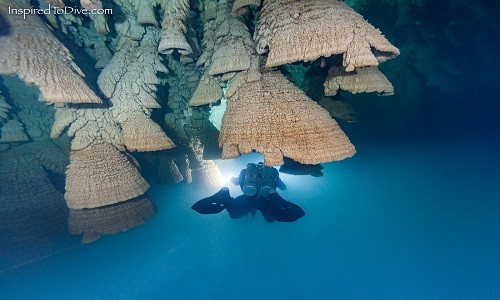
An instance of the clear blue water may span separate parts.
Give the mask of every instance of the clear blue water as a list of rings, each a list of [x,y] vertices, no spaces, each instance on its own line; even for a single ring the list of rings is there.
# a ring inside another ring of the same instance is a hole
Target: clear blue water
[[[419,114],[400,123],[379,122],[374,111],[360,110],[363,123],[343,126],[359,151],[355,157],[341,162],[324,165],[324,177],[282,175],[289,188],[279,194],[300,205],[306,212],[306,216],[295,223],[266,223],[261,215],[232,221],[226,213],[207,216],[197,214],[189,208],[197,200],[213,193],[214,189],[195,188],[189,185],[153,186],[149,193],[158,208],[158,213],[144,225],[123,233],[105,237],[92,244],[81,245],[70,239],[44,257],[0,273],[1,299],[167,299],[498,299],[500,282],[499,272],[500,260],[499,143],[494,119],[473,119],[471,123],[453,123],[457,110],[442,114]],[[259,155],[252,155],[233,161],[220,161],[219,166],[224,175],[235,175],[248,161],[258,161]],[[400,120],[399,115],[387,114],[384,121]],[[444,102],[435,102],[434,111]],[[238,190],[232,187],[231,194],[238,195]],[[426,126],[414,127],[424,121]]]

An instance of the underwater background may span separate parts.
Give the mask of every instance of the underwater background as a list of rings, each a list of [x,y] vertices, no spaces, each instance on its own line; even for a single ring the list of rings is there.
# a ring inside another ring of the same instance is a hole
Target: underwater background
[[[280,174],[288,188],[279,195],[303,208],[306,216],[293,223],[267,223],[260,214],[232,220],[226,212],[214,215],[199,215],[190,208],[195,202],[216,192],[220,187],[192,183],[164,184],[154,167],[158,159],[142,154],[135,155],[143,167],[141,172],[151,185],[147,195],[126,203],[117,209],[78,211],[68,209],[62,197],[41,199],[36,203],[0,207],[0,299],[309,299],[500,299],[500,138],[499,69],[500,7],[495,1],[410,1],[413,10],[408,22],[402,25],[388,3],[373,1],[347,1],[401,50],[401,55],[381,65],[381,69],[394,85],[395,95],[382,97],[371,94],[342,95],[355,113],[357,122],[337,121],[358,151],[354,156],[343,161],[323,164],[322,176]],[[238,195],[241,190],[226,181],[249,163],[262,161],[262,155],[254,153],[235,159],[213,161],[222,175],[221,183],[229,187],[232,195]],[[18,79],[2,77],[2,91],[33,98],[37,88],[26,89]],[[50,182],[61,194],[64,190],[64,176],[51,171]],[[290,66],[281,70],[291,78],[300,75],[300,67]],[[46,182],[36,183],[33,177],[34,194],[41,193]],[[43,145],[35,144],[26,157],[33,157]],[[85,59],[74,54],[75,60],[85,70]],[[82,236],[92,225],[99,234]],[[21,119],[23,115],[26,109],[17,108]]]

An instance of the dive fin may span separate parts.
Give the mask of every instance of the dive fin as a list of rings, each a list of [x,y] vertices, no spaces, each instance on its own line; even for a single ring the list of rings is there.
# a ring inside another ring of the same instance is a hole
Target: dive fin
[[[218,192],[211,196],[198,201],[190,208],[201,214],[216,214],[222,212],[226,207],[227,203],[231,201],[232,199],[229,192],[228,188],[224,187]]]
[[[297,220],[305,215],[305,213],[303,209],[297,205],[284,199],[277,193],[271,193],[268,197],[266,204],[266,209],[272,216],[276,221],[283,222],[293,222]],[[264,216],[264,212],[261,210],[263,213]]]

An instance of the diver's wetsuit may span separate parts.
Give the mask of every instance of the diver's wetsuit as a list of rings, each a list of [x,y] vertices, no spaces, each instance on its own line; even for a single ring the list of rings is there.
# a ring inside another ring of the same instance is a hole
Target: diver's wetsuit
[[[246,168],[241,171],[238,178],[231,178],[231,182],[236,185],[240,186],[244,194],[233,198],[230,196],[229,189],[225,187],[215,194],[211,196],[198,201],[191,208],[201,214],[215,214],[219,213],[225,209],[229,213],[230,217],[236,219],[246,215],[254,215],[256,209],[260,211],[266,221],[271,222],[277,221],[282,222],[293,222],[305,215],[305,213],[299,206],[284,199],[276,192],[276,187],[283,190],[287,188],[280,179],[278,170],[272,167],[265,166],[262,162],[258,164],[248,164]]]

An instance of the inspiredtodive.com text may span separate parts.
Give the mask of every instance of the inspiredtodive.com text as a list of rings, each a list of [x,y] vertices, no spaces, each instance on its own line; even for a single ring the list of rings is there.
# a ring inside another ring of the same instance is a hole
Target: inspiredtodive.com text
[[[47,8],[37,8],[33,7],[27,8],[18,8],[8,7],[8,13],[12,15],[23,15],[24,20],[27,15],[52,15],[50,14],[59,15],[64,14],[97,15],[111,15],[113,12],[111,8],[102,8],[90,9],[75,7],[65,6],[67,7],[60,7],[54,6],[49,4]]]

